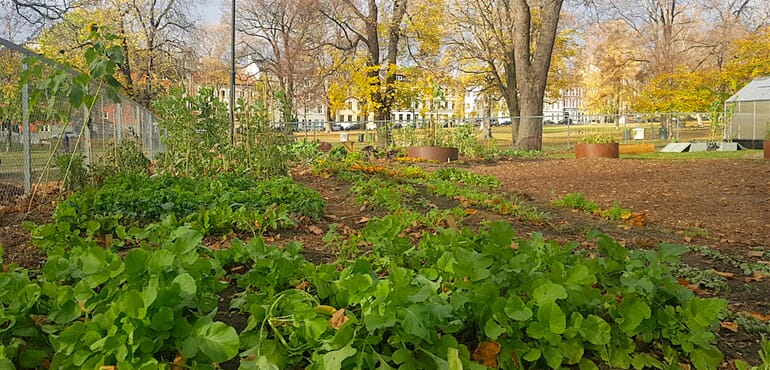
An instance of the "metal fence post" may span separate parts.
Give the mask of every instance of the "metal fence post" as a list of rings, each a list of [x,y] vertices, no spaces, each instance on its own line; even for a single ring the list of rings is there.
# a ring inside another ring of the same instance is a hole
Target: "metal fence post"
[[[89,108],[85,106],[83,108],[85,118],[83,124],[84,125],[83,130],[83,138],[85,142],[83,146],[84,156],[85,158],[83,164],[87,166],[91,164],[91,142],[90,127],[89,123],[91,120]]]
[[[30,113],[29,110],[29,87],[26,81],[22,87],[22,121],[24,133],[23,134],[23,157],[24,179],[24,186],[25,194],[29,194],[32,186],[32,175],[31,152],[31,126],[29,120]],[[28,67],[26,63],[22,63],[22,71],[26,71]]]

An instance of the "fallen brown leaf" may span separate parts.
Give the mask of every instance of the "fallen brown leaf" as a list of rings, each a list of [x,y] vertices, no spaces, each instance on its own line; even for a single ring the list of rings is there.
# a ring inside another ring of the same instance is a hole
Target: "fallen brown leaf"
[[[309,225],[307,228],[310,232],[316,235],[320,235],[323,234],[323,230],[320,228],[314,225]]]
[[[181,370],[185,369],[185,361],[183,355],[180,353],[175,356],[171,366],[171,370]]]
[[[329,321],[330,326],[336,330],[337,330],[349,320],[349,318],[348,317],[344,315],[345,310],[344,308],[340,308],[334,313]]]
[[[694,292],[701,292],[701,290],[698,284],[694,284],[692,283],[688,280],[684,278],[677,278],[679,285],[683,286],[688,289]]]
[[[747,254],[750,257],[763,257],[765,253],[764,251],[759,251],[751,250],[753,251],[748,251]]]
[[[724,322],[720,322],[720,327],[728,330],[732,332],[738,332],[738,323],[734,322],[726,321],[722,321]]]
[[[497,358],[499,354],[501,349],[501,345],[496,342],[481,342],[473,353],[472,358],[481,364],[488,367],[493,368],[498,368],[498,362]]]
[[[469,208],[468,207],[465,211],[467,215],[473,215],[478,213],[479,212],[475,209]]]
[[[746,278],[746,282],[758,282],[766,279],[768,276],[767,274],[760,271],[753,271],[753,273],[751,277]]]
[[[295,289],[299,290],[306,291],[307,289],[310,285],[310,283],[306,281],[303,281],[295,285]]]
[[[713,270],[716,275],[726,278],[731,279],[735,277],[735,273],[725,272]]]
[[[371,219],[368,217],[361,217],[357,222],[358,224],[362,224],[366,223]]]
[[[758,320],[762,322],[766,322],[770,321],[770,315],[766,315],[755,311],[743,311],[745,312],[740,312],[742,313]]]

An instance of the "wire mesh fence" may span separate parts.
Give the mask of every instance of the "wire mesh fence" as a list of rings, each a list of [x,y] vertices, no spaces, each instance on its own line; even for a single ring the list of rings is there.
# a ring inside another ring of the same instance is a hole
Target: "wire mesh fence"
[[[47,104],[33,104],[36,100],[31,98],[34,94],[45,95],[46,91],[36,91],[35,79],[22,84],[21,76],[28,67],[28,56],[43,66],[45,75],[58,70],[77,75],[76,71],[45,58],[32,51],[0,38],[0,119],[2,125],[0,129],[0,202],[6,202],[16,196],[28,192],[34,185],[61,180],[59,161],[64,155],[81,160],[86,166],[99,160],[109,150],[125,140],[136,141],[145,154],[150,158],[163,149],[155,117],[150,111],[126,96],[120,95],[118,100],[113,100],[105,94],[98,94],[95,102],[88,108],[83,107],[73,108],[65,97],[48,97]]]
[[[706,112],[680,112],[676,113],[580,114],[564,116],[547,115],[529,117],[542,127],[543,151],[567,149],[588,135],[607,135],[620,142],[655,142],[661,144],[668,141],[687,141],[694,140],[713,141],[726,139],[725,126],[721,116],[715,117]],[[272,123],[271,127],[294,131],[296,136],[310,140],[317,140],[335,142],[359,142],[367,145],[381,142],[381,135],[388,135],[388,143],[397,146],[405,146],[430,142],[438,143],[450,141],[455,131],[472,129],[471,133],[478,136],[484,127],[490,127],[493,141],[496,145],[503,147],[512,145],[515,134],[515,122],[527,117],[478,117],[462,119],[415,119],[411,120],[365,121]]]

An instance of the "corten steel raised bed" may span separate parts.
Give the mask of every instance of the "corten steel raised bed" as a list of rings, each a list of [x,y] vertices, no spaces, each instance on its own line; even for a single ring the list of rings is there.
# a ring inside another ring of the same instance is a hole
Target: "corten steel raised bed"
[[[451,147],[427,146],[419,146],[415,147],[407,147],[407,157],[418,158],[440,162],[449,162],[458,160],[459,152],[457,148]]]
[[[770,159],[770,140],[764,140],[763,145],[763,149],[764,159]]]
[[[619,158],[619,143],[602,143],[600,144],[576,144],[575,149],[575,155],[577,159],[584,158]]]

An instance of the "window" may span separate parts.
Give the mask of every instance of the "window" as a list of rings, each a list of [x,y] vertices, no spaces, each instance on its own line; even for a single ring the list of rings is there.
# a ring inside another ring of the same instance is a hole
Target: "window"
[[[109,112],[103,111],[102,114],[102,119],[105,120],[109,120]]]

